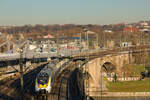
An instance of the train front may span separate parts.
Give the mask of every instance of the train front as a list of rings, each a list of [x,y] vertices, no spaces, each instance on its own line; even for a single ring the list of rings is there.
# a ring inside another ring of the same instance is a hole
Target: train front
[[[42,73],[39,73],[36,79],[35,86],[35,92],[39,94],[43,94],[50,93],[51,89],[51,85],[50,81],[51,83],[51,78],[48,73],[44,72],[40,72]]]

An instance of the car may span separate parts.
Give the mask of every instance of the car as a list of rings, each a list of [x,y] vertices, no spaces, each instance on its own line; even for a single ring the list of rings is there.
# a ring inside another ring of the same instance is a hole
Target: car
[[[51,52],[55,52],[58,51],[54,48],[51,48],[50,50]]]

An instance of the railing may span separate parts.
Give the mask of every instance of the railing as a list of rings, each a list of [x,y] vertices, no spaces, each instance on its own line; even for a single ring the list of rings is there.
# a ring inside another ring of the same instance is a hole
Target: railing
[[[130,51],[131,53],[134,52],[139,52],[144,51],[144,49],[148,51],[149,49],[150,51],[150,46],[149,44],[147,45],[137,46],[133,46],[121,48],[118,47],[113,49],[100,49],[86,50],[82,50],[82,52],[79,50],[70,50],[60,51],[59,53],[55,52],[54,53],[44,52],[24,52],[23,57],[24,58],[32,59],[33,58],[42,58],[55,57],[59,56],[60,57],[77,56],[77,55],[80,56],[78,55],[86,56],[88,52],[89,53],[94,55],[95,53],[99,53],[112,52],[117,53],[118,51],[118,53],[126,51]],[[11,60],[19,59],[20,55],[19,53],[14,53],[10,54],[0,54],[0,61],[4,61]]]

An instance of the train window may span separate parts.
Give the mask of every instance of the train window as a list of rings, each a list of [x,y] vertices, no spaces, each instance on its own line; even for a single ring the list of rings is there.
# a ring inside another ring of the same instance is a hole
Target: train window
[[[40,73],[38,77],[38,83],[43,85],[48,83],[48,81],[49,77],[47,73]]]

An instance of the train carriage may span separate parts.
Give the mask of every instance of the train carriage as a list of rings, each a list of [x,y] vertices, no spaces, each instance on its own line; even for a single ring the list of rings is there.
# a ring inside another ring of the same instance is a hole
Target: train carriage
[[[40,72],[37,76],[35,82],[35,92],[38,93],[43,93],[41,94],[50,93],[51,91],[51,89],[55,79],[55,75],[59,70],[60,68],[66,64],[69,60],[68,59],[64,59],[66,60],[62,60],[61,62],[57,61],[59,60],[51,62],[46,65]]]

